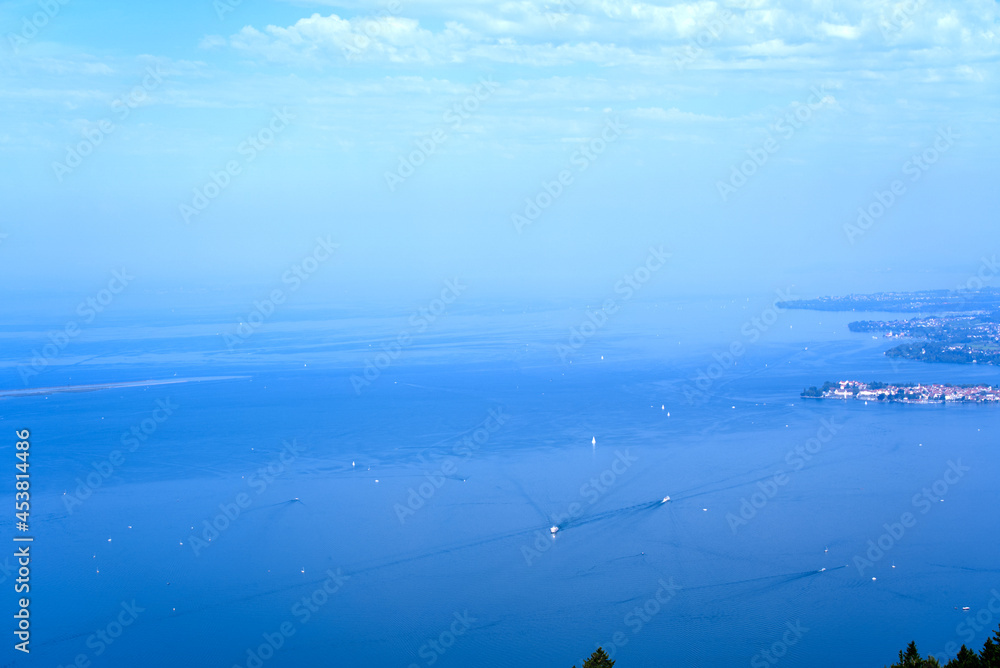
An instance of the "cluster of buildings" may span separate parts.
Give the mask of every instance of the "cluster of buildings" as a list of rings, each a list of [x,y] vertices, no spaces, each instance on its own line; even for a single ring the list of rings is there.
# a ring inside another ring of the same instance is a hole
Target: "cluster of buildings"
[[[1000,389],[985,385],[963,386],[936,384],[897,385],[877,383],[870,384],[858,381],[840,381],[836,383],[827,383],[819,398],[855,399],[869,401],[887,401],[909,403],[964,402],[982,403],[1000,402]]]
[[[971,340],[982,340],[992,342],[1000,342],[1000,323],[994,322],[978,322],[978,316],[960,316],[956,317],[932,317],[914,321],[877,322],[872,324],[887,332],[885,336],[891,338],[925,338],[926,332],[936,330],[948,333],[949,337],[959,337]]]

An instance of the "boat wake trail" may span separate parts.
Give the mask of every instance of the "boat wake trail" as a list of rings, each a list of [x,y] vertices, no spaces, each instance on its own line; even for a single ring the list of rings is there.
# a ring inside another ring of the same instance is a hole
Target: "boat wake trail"
[[[620,508],[606,511],[592,515],[571,519],[554,527],[560,530],[564,530],[581,526],[588,524],[605,520],[649,512],[665,504],[667,500],[656,500]]]

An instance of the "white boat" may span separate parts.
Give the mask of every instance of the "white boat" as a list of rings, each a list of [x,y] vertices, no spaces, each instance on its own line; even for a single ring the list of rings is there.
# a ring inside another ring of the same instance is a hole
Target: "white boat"
[[[665,503],[670,501],[670,496],[667,496],[663,498],[661,503]]]
[[[550,533],[554,536],[559,530],[560,529],[556,526],[552,526],[550,529]]]

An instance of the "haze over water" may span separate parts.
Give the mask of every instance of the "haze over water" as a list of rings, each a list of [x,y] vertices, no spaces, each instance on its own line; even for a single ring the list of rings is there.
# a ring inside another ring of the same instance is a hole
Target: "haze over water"
[[[994,1],[550,0],[178,0],[170,2],[11,0],[0,7],[0,284],[4,288],[0,344],[0,455],[9,458],[0,500],[30,491],[30,517],[0,513],[0,537],[31,537],[30,600],[20,598],[16,557],[0,556],[0,610],[30,610],[31,656],[10,647],[0,666],[169,666],[578,667],[601,644],[622,667],[886,666],[913,639],[924,655],[983,645],[999,596],[996,406],[886,404],[799,398],[803,389],[837,380],[997,384],[997,321],[951,333],[992,333],[961,354],[976,364],[928,364],[885,357],[890,340],[847,331],[851,320],[941,315],[780,311],[775,300],[995,286],[1000,270],[997,251],[1000,6]],[[29,459],[14,432],[30,429],[30,490],[14,488]],[[908,357],[961,359],[941,341]]]
[[[358,395],[349,381],[371,354],[365,341],[391,326],[388,316],[361,325],[288,318],[246,340],[248,357],[224,349],[209,325],[112,326],[101,337],[73,344],[83,363],[44,373],[45,385],[210,375],[247,376],[239,379],[3,399],[3,423],[30,426],[38,444],[37,515],[36,617],[45,621],[36,652],[52,665],[68,665],[81,653],[110,665],[247,665],[251,651],[288,621],[295,631],[265,665],[314,665],[332,655],[368,665],[570,665],[601,643],[624,665],[742,665],[757,659],[790,628],[809,629],[788,648],[788,665],[865,665],[920,634],[926,651],[942,652],[961,621],[984,606],[1000,582],[990,530],[999,498],[989,473],[998,456],[990,439],[999,417],[989,406],[910,406],[800,400],[801,387],[830,378],[989,380],[991,370],[890,362],[880,355],[884,342],[846,332],[847,315],[784,310],[755,344],[739,332],[765,302],[631,304],[564,363],[554,348],[580,314],[567,309],[506,314],[456,306]],[[687,403],[681,392],[735,340],[747,343],[746,352],[705,390],[704,402]],[[906,511],[918,518],[881,558],[860,568],[854,562]],[[106,646],[92,635],[132,601],[143,610],[121,638]],[[970,468],[927,511],[912,498],[942,478],[953,461]],[[154,414],[160,400],[171,412],[132,452],[121,437]],[[125,459],[83,499],[80,486],[117,448]],[[314,611],[295,604],[323,587],[328,571],[341,574],[337,590]],[[731,520],[758,491],[772,496],[741,524]],[[206,519],[227,527],[196,550]],[[217,518],[242,495],[250,500],[229,523]],[[11,349],[29,344],[9,330]],[[460,631],[442,654],[428,641],[447,642]]]

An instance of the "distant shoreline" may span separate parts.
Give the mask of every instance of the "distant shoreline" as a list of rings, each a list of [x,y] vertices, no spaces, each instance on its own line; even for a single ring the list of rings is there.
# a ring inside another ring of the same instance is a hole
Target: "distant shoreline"
[[[855,333],[883,332],[886,338],[911,340],[884,351],[886,356],[930,363],[981,364],[1000,366],[1000,290],[993,288],[984,288],[976,290],[944,290],[907,293],[882,293],[778,302],[779,308],[827,311],[869,311],[927,313],[937,314],[903,320],[849,322],[848,329]]]

